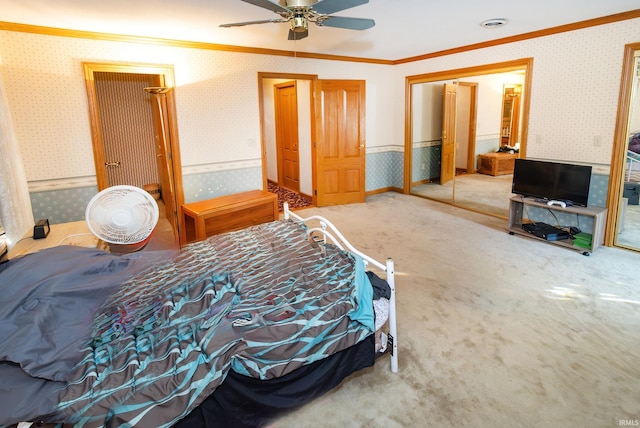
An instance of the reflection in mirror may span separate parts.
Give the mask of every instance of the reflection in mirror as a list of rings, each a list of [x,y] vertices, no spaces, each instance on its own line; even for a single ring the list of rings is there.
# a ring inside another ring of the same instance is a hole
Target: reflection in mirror
[[[627,126],[627,142],[624,175],[619,217],[617,244],[640,250],[640,130],[640,51],[636,51],[631,82],[631,93]]]
[[[522,84],[505,84],[503,88],[502,111],[500,126],[501,126],[501,147],[507,146],[519,148],[519,132],[520,104],[522,89]]]
[[[411,139],[409,164],[411,173],[409,188],[411,194],[506,218],[508,213],[513,167],[516,158],[524,154],[526,134],[523,102],[527,66],[521,65],[506,71],[487,69],[480,74],[474,70],[465,75],[464,70],[458,77],[447,80],[438,79],[430,80],[428,75],[408,77],[409,112],[408,133]],[[451,180],[446,175],[446,171],[453,171]],[[448,141],[454,153],[447,152]]]
[[[411,85],[412,127],[411,131],[412,145],[412,184],[411,193],[448,203],[453,203],[453,180],[441,180],[442,167],[443,105],[445,98],[445,86],[454,86],[455,81],[437,81]],[[448,98],[451,102],[451,93]]]

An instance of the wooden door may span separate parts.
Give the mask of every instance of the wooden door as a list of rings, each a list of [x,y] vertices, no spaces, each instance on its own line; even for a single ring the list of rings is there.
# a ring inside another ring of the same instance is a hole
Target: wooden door
[[[295,81],[275,85],[275,122],[278,174],[278,184],[299,194],[300,191],[299,146],[297,104],[297,89]]]
[[[174,181],[173,159],[172,146],[170,138],[170,128],[167,120],[168,114],[166,94],[150,94],[152,106],[155,136],[155,150],[162,197],[165,207],[165,214],[172,226],[177,239],[178,238],[179,222],[176,195]]]
[[[456,85],[448,83],[444,83],[443,104],[442,129],[441,164],[440,184],[444,184],[452,180],[455,175],[455,163],[456,119]]]
[[[317,205],[322,206],[365,202],[365,82],[352,80],[318,80],[315,91],[315,148]]]
[[[511,116],[511,128],[509,136],[509,146],[515,147],[518,142],[519,138],[519,131],[520,105],[520,101],[521,97],[518,95],[513,97]]]

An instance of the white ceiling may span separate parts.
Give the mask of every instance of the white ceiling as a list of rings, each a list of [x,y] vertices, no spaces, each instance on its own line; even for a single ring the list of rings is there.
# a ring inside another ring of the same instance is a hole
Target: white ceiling
[[[628,11],[640,9],[640,0],[372,0],[367,4],[342,11],[333,15],[375,19],[375,27],[362,31],[348,30],[310,25],[308,38],[298,41],[287,41],[288,23],[273,23],[231,28],[218,28],[225,23],[279,18],[274,12],[237,0],[0,0],[0,21],[77,30],[139,36],[146,36],[180,40],[377,59],[396,60],[435,52]],[[495,29],[487,29],[480,26],[480,22],[491,18],[505,18],[509,20],[508,25]]]

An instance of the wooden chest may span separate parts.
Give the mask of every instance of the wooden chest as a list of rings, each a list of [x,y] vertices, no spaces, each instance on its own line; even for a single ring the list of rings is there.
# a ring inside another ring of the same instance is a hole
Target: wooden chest
[[[250,226],[277,220],[279,217],[277,195],[266,191],[255,190],[182,205],[182,211],[185,225],[181,242],[186,243],[204,239],[209,236],[226,232],[242,229]]]
[[[488,153],[479,155],[478,160],[478,172],[484,174],[495,176],[508,174],[512,174],[514,170],[515,160],[519,156],[518,154],[502,153]]]

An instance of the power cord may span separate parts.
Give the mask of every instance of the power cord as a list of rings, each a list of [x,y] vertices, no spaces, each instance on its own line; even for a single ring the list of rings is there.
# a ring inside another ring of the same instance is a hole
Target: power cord
[[[84,232],[86,233],[81,233],[68,235],[60,241],[58,245],[62,245],[63,242],[70,238],[76,237],[85,236],[89,235],[94,236],[93,234],[89,232]]]

